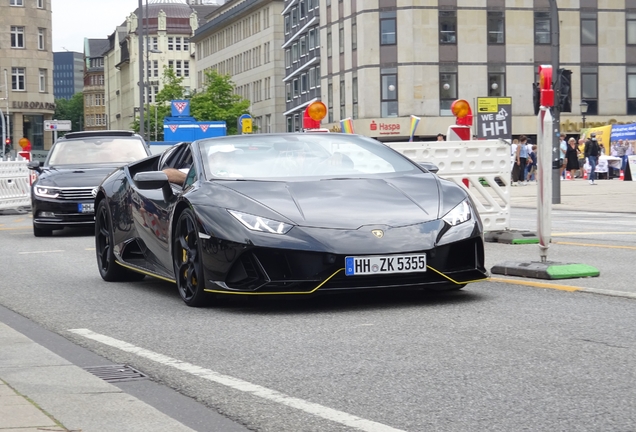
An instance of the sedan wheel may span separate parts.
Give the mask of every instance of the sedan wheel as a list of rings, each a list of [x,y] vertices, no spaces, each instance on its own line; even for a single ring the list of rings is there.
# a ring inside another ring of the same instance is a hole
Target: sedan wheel
[[[189,306],[197,307],[202,305],[207,301],[207,296],[204,290],[205,285],[202,264],[201,250],[197,227],[193,213],[190,209],[186,209],[179,217],[176,227],[173,245],[173,253],[174,271],[179,292],[183,301]]]
[[[139,280],[143,279],[146,275],[128,270],[115,262],[115,258],[113,250],[113,243],[114,245],[112,226],[109,210],[106,201],[102,200],[99,204],[96,212],[95,229],[95,240],[97,263],[100,274],[103,279],[107,281]]]

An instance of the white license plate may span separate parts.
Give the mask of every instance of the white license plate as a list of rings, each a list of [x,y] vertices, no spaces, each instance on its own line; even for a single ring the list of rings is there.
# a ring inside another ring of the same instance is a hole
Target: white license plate
[[[345,273],[347,276],[370,275],[400,273],[426,272],[426,254],[413,254],[411,255],[398,255],[376,256],[350,256],[345,258]]]
[[[94,203],[78,203],[78,211],[81,213],[94,213]]]

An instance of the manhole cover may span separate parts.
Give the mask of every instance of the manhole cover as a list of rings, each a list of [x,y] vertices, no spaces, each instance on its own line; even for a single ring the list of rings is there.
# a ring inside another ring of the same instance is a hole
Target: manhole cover
[[[110,383],[136,380],[147,379],[147,376],[133,368],[127,365],[109,365],[103,366],[86,367],[83,369],[102,379]]]

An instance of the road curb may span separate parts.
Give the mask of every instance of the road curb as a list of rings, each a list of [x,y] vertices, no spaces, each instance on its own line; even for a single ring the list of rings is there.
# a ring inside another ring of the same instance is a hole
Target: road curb
[[[584,293],[609,296],[633,299],[636,300],[636,293],[624,292],[622,291],[608,290],[576,286],[555,284],[552,283],[538,282],[505,277],[491,278],[487,280],[489,281],[497,283],[503,283],[547,289],[551,289],[570,292],[580,292]]]

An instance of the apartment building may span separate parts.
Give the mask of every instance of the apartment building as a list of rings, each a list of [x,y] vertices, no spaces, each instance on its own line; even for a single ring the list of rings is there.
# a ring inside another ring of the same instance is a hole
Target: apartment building
[[[54,62],[53,81],[54,95],[54,99],[70,99],[73,95],[82,91],[83,87],[84,63],[82,53],[69,51],[53,52]]]
[[[84,43],[84,77],[83,81],[84,113],[83,130],[105,130],[107,126],[106,103],[104,69],[104,52],[108,49],[109,45],[108,39],[91,39],[85,38]]]
[[[548,0],[320,0],[320,62],[322,98],[329,110],[328,127],[338,131],[340,119],[353,118],[355,132],[383,140],[402,139],[408,136],[411,114],[422,118],[414,135],[426,140],[445,130],[454,121],[449,106],[457,98],[467,99],[472,105],[478,97],[507,96],[512,98],[513,118],[513,134],[536,134],[536,119],[533,111],[532,84],[536,79],[538,65],[551,63],[551,32]],[[572,71],[573,112],[561,115],[561,129],[563,133],[577,134],[582,126],[579,104],[584,100],[588,105],[587,126],[636,121],[636,0],[559,0],[560,40],[560,66]]]
[[[171,68],[177,77],[183,78],[182,85],[188,89],[195,88],[195,64],[190,39],[199,25],[199,16],[195,9],[187,4],[167,0],[150,2],[143,10],[144,20],[140,20],[140,11],[136,10],[126,18],[125,23],[117,28],[108,38],[108,46],[103,54],[105,75],[106,115],[108,129],[130,129],[134,120],[138,115],[141,104],[151,104],[155,102],[156,95],[162,87],[163,68]],[[144,48],[141,54],[138,48],[142,30],[148,35],[148,39],[144,39]],[[140,60],[145,65],[144,79],[140,80],[139,65]],[[144,100],[140,102],[141,97],[138,85],[140,81],[144,84]],[[209,11],[214,10],[217,6],[198,6]]]
[[[51,120],[55,110],[53,87],[53,56],[51,38],[52,19],[51,0],[3,0],[0,6],[0,67],[0,97],[7,99],[0,102],[0,108],[6,116],[8,135],[12,141],[14,149],[19,149],[18,142],[22,137],[28,137],[34,150],[49,149],[52,143],[52,133],[43,131],[44,120]]]
[[[191,41],[196,44],[197,80],[197,90],[203,87],[206,70],[215,70],[221,74],[229,74],[235,86],[235,92],[251,102],[250,111],[253,117],[257,132],[282,132],[286,130],[284,113],[286,109],[284,84],[285,70],[282,46],[284,42],[283,15],[284,0],[232,0],[221,6],[212,13],[206,16],[206,22],[196,32]]]

